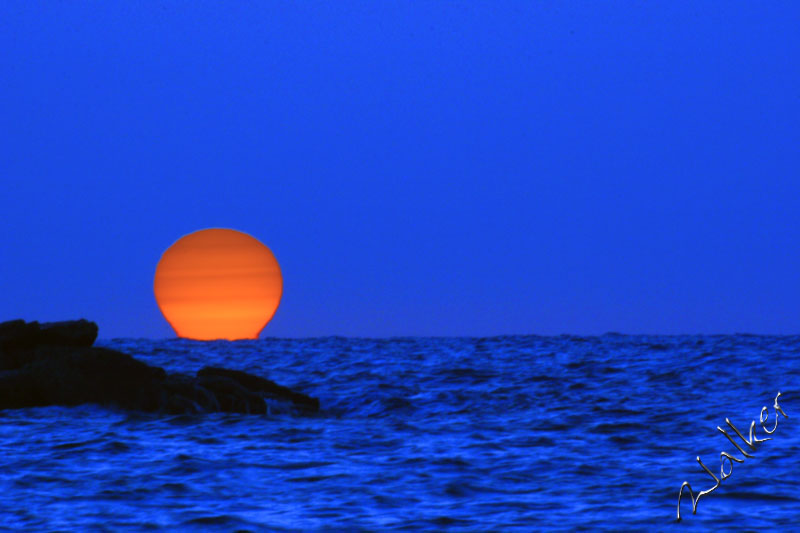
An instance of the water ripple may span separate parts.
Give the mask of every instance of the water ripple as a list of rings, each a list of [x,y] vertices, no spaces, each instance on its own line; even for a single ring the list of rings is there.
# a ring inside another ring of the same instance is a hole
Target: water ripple
[[[208,364],[250,371],[322,398],[322,412],[307,418],[278,412],[264,417],[229,414],[165,416],[131,413],[91,406],[34,408],[0,412],[0,507],[7,529],[83,530],[204,529],[256,531],[429,529],[436,530],[664,530],[684,526],[718,530],[790,530],[800,514],[797,457],[800,445],[796,424],[800,338],[743,335],[658,336],[607,334],[602,336],[356,339],[337,337],[203,343],[185,340],[114,339],[100,344],[127,351],[170,370],[191,373]],[[762,405],[770,405],[778,389],[789,419],[782,419],[772,441],[761,444],[754,457],[734,466],[733,475],[679,524],[674,521],[678,488],[685,479],[703,491],[711,479],[696,465],[695,456],[714,466],[721,450],[735,451],[716,429],[729,416],[741,429],[758,416]]]

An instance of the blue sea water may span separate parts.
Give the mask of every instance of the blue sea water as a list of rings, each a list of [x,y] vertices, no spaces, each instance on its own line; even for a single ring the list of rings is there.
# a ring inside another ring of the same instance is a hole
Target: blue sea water
[[[257,373],[320,398],[323,410],[314,416],[205,414],[175,416],[130,413],[98,406],[56,407],[0,411],[0,530],[220,530],[224,531],[397,530],[598,531],[792,530],[800,525],[800,395],[800,336],[633,336],[609,334],[601,336],[358,339],[338,337],[203,343],[184,340],[113,339],[98,342],[171,370],[191,372],[209,364]],[[684,494],[681,523],[675,520],[681,482],[689,481],[696,493],[715,484],[694,459],[697,455],[718,476],[720,451],[742,456],[716,428],[729,418],[744,434],[765,405],[774,421],[773,401],[779,391],[783,411],[772,440],[761,444],[714,492],[701,498],[694,516],[688,491]]]

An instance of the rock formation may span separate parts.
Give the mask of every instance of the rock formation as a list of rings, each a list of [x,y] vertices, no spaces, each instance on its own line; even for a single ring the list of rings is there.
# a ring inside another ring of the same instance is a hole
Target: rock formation
[[[168,373],[162,368],[146,364],[125,353],[110,349],[93,346],[98,330],[96,323],[83,320],[43,323],[18,320],[0,323],[0,409],[55,405],[73,405],[92,403],[142,411],[174,413],[225,412],[260,414],[269,412],[270,406],[287,405],[297,412],[310,413],[319,411],[319,400],[279,385],[265,378],[235,370],[205,367],[194,376]]]

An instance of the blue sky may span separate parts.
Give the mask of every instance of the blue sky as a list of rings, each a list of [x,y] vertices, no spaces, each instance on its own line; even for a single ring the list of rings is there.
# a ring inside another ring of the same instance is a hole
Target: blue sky
[[[172,337],[152,295],[153,271],[162,252],[181,235],[206,227],[229,227],[250,233],[272,248],[284,272],[284,300],[264,336],[358,335],[363,336],[541,333],[800,333],[800,5],[795,2],[432,2],[211,2],[121,2],[105,0],[75,3],[8,1],[0,5],[0,182],[4,227],[0,240],[0,320],[86,318],[99,322],[102,336]]]

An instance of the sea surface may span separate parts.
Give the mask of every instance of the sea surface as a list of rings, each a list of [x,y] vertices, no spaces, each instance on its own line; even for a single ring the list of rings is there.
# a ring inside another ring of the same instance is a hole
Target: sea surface
[[[560,531],[638,530],[655,531],[789,531],[800,526],[800,336],[635,336],[608,334],[600,336],[357,339],[336,337],[225,342],[127,339],[100,340],[97,344],[125,351],[172,371],[192,372],[206,365],[243,369],[321,398],[322,410],[314,416],[205,414],[175,416],[131,413],[92,405],[0,411],[0,530],[179,530],[262,531],[367,530]],[[742,455],[718,429],[728,417],[745,436],[753,419],[758,437],[766,436],[758,423],[762,406],[768,406],[768,428],[775,422],[773,403],[778,392],[783,412],[771,440],[760,444],[743,463],[733,463],[732,475],[700,500],[694,516],[688,490],[684,493],[681,522],[676,521],[680,485],[688,480],[696,493],[716,484],[695,460],[697,456],[719,477],[721,450],[741,459]]]

